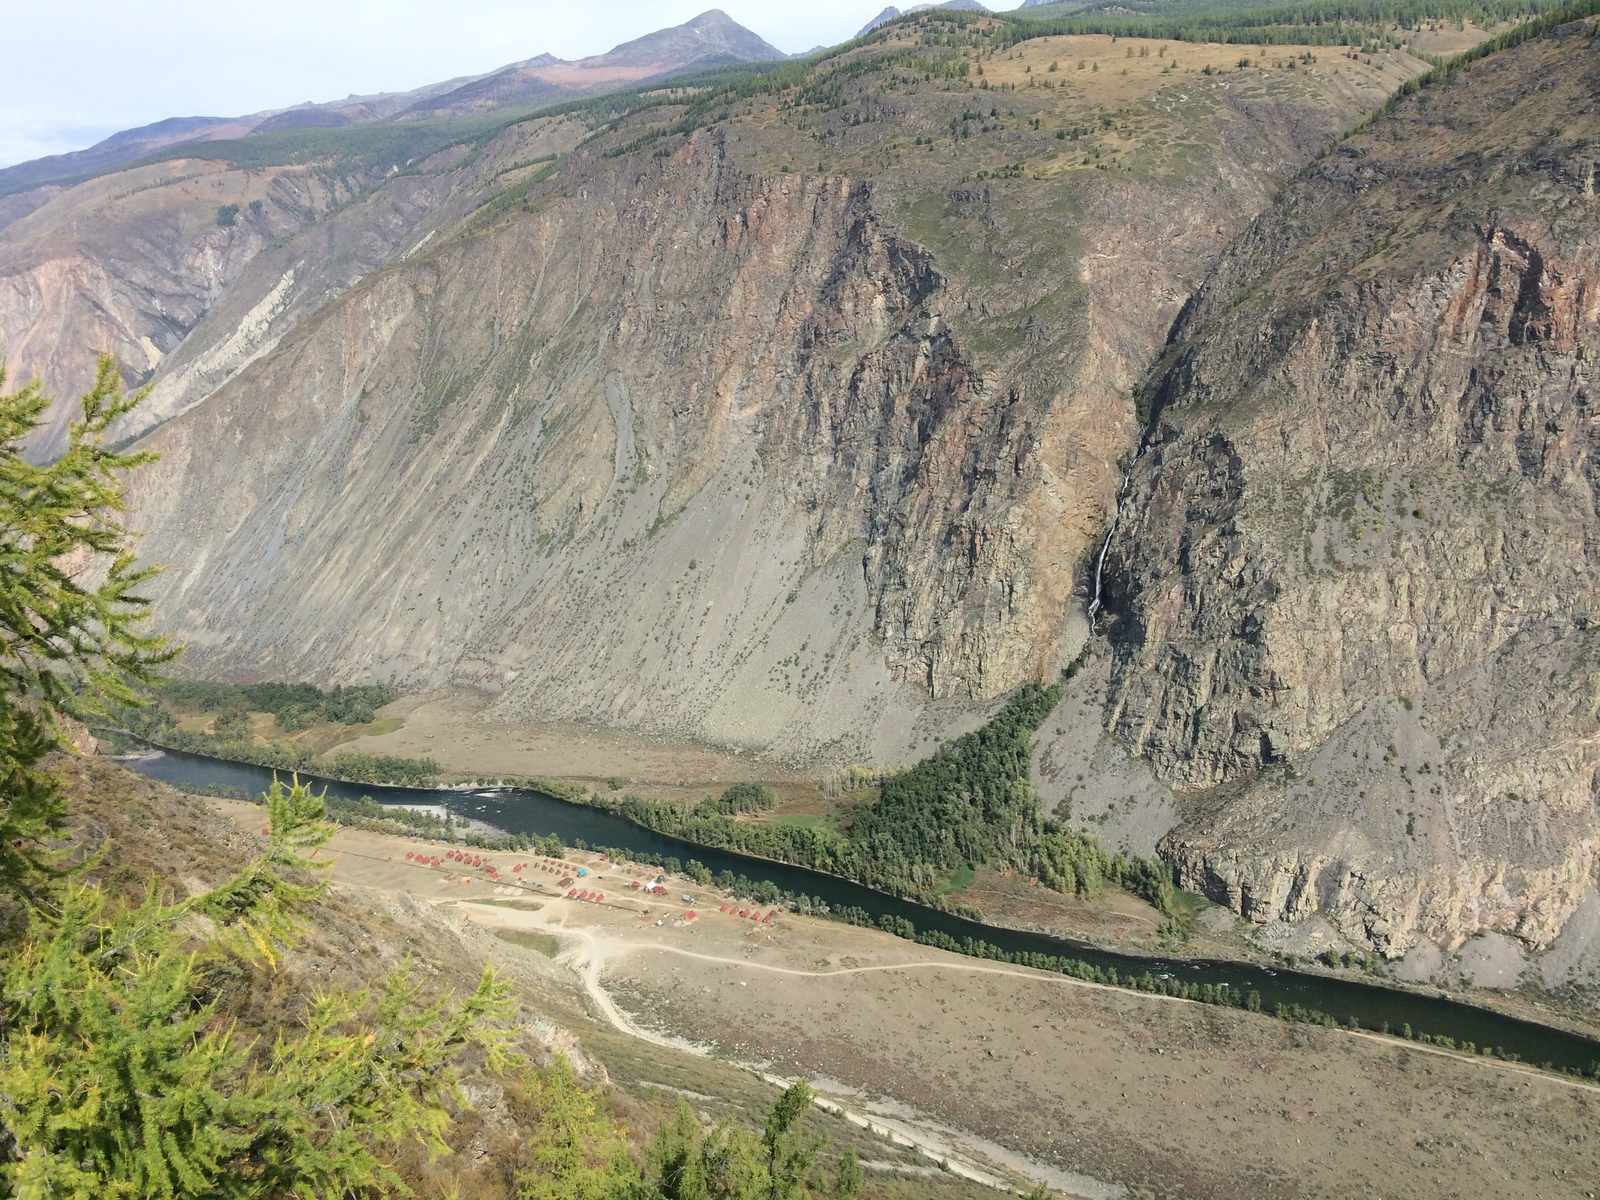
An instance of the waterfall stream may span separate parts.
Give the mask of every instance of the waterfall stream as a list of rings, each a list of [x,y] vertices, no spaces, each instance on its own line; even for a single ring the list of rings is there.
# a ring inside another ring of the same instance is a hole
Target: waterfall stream
[[[1094,579],[1093,595],[1087,610],[1091,638],[1097,631],[1097,615],[1102,606],[1102,589],[1104,565],[1113,539],[1118,529],[1131,481],[1132,470],[1144,453],[1145,444],[1142,436],[1137,453],[1124,472],[1124,477],[1118,493],[1116,508],[1104,542],[1097,558]]]

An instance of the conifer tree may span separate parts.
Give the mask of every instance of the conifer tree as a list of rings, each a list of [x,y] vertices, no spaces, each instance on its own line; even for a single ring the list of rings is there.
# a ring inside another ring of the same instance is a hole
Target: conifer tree
[[[47,902],[52,881],[59,882],[60,855],[50,845],[64,823],[64,806],[56,782],[39,766],[60,743],[60,718],[101,716],[109,705],[134,705],[133,683],[148,681],[154,666],[173,657],[164,640],[138,630],[149,604],[136,590],[156,573],[154,568],[136,565],[124,521],[124,473],[156,459],[150,451],[123,453],[105,442],[111,427],[145,398],[149,389],[125,395],[112,359],[100,357],[93,387],[81,398],[81,416],[70,424],[66,451],[48,465],[35,465],[22,455],[21,441],[39,425],[52,400],[37,379],[10,393],[0,392],[0,937],[21,925],[21,907]]]
[[[10,1138],[8,1161],[0,1161],[0,1195],[105,1198],[352,1196],[373,1188],[392,1195],[406,1189],[390,1164],[396,1148],[420,1140],[435,1155],[446,1151],[447,1101],[457,1099],[451,1062],[462,1048],[476,1043],[496,1070],[515,1058],[494,1021],[507,1013],[507,988],[489,968],[466,1000],[423,1003],[408,964],[391,974],[381,991],[335,989],[305,997],[301,1027],[267,1045],[248,1042],[222,1014],[219,980],[241,967],[269,968],[300,933],[303,908],[322,888],[310,874],[329,865],[308,857],[332,835],[320,797],[299,783],[268,793],[270,839],[267,851],[222,885],[181,901],[163,900],[152,881],[142,902],[117,913],[98,887],[69,878],[57,911],[34,909],[30,930],[0,978],[0,1124]]]
[[[795,1200],[804,1195],[806,1179],[820,1146],[816,1140],[808,1137],[797,1128],[801,1119],[811,1107],[815,1094],[804,1079],[797,1081],[782,1093],[769,1113],[763,1136],[763,1144],[768,1152],[769,1194],[772,1200]]]
[[[521,1088],[532,1109],[533,1133],[522,1152],[525,1164],[515,1175],[516,1200],[626,1200],[634,1195],[639,1181],[638,1169],[629,1157],[625,1132],[606,1114],[599,1089],[583,1087],[565,1056],[559,1053],[550,1068],[526,1074]]]
[[[154,458],[106,446],[108,430],[147,394],[123,395],[112,361],[103,357],[62,456],[46,466],[29,463],[20,446],[50,404],[37,380],[0,398],[0,893],[12,937],[0,969],[0,1196],[117,1200],[397,1194],[406,1190],[391,1162],[401,1145],[421,1142],[433,1156],[444,1152],[449,1101],[459,1100],[453,1061],[466,1046],[478,1046],[490,1071],[507,1069],[516,1059],[496,1021],[508,1012],[507,987],[487,967],[467,999],[424,1001],[407,963],[377,991],[336,989],[301,996],[300,1021],[268,1043],[244,1038],[224,1013],[229,982],[272,967],[300,933],[306,909],[322,890],[312,855],[331,835],[323,800],[306,786],[275,784],[267,798],[270,839],[266,851],[222,885],[183,899],[166,898],[153,880],[139,903],[119,904],[93,883],[88,863],[69,865],[58,847],[66,817],[62,793],[41,763],[60,743],[59,722],[137,703],[134,687],[172,655],[161,640],[137,629],[149,605],[134,590],[154,573],[135,564],[124,514],[123,473]]]

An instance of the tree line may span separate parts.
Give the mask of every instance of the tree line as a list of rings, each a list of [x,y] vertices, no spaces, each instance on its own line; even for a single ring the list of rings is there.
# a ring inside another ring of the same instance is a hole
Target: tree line
[[[238,684],[198,680],[175,679],[163,682],[153,696],[156,701],[195,706],[200,712],[225,714],[257,712],[271,714],[281,730],[294,733],[321,721],[349,725],[367,724],[375,720],[376,710],[394,701],[398,694],[387,684],[336,687],[325,691],[310,683],[269,682]]]
[[[1059,701],[1065,682],[1025,684],[983,727],[946,743],[926,760],[883,779],[877,802],[852,808],[848,833],[825,828],[759,824],[735,819],[737,801],[724,798],[692,805],[624,797],[619,810],[638,824],[687,841],[825,871],[895,895],[943,907],[941,888],[958,869],[991,865],[1024,871],[1055,890],[1088,896],[1107,884],[1125,887],[1171,917],[1178,914],[1177,891],[1168,868],[1157,860],[1106,852],[1092,833],[1074,832],[1047,818],[1031,780],[1032,735]]]
[[[224,685],[184,683],[167,685],[166,691],[177,687],[186,704],[201,696],[202,711],[216,711],[212,731],[182,728],[177,715],[146,692],[90,718],[91,729],[114,739],[126,734],[159,747],[225,759],[290,772],[306,773],[356,782],[430,788],[439,782],[443,769],[437,760],[349,751],[323,758],[308,744],[282,737],[256,738],[251,712],[273,710],[264,706],[285,693],[292,697],[283,710],[291,714],[304,713],[300,699],[318,690],[307,684]],[[361,724],[370,722],[373,702],[387,703],[393,696],[387,687],[340,688],[322,695],[317,708]],[[260,693],[262,708],[242,708],[231,702],[246,690]],[[208,698],[217,701],[209,710],[203,706]]]

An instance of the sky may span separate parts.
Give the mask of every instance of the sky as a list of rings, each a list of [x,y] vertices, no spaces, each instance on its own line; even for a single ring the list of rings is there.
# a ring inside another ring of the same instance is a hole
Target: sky
[[[795,53],[847,40],[884,7],[887,0],[481,0],[272,0],[268,3],[220,3],[208,0],[19,0],[6,15],[6,66],[0,73],[0,166],[85,147],[112,133],[172,116],[232,116],[372,92],[405,90],[460,75],[477,74],[546,52],[568,60],[595,54],[654,30],[683,23],[713,4],[784,52]],[[1020,0],[999,0],[993,8],[1012,8]]]

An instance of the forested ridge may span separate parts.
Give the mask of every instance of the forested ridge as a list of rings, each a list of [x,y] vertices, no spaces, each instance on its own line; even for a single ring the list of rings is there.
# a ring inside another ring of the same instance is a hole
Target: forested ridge
[[[787,61],[744,63],[707,68],[598,96],[463,117],[385,121],[345,127],[277,130],[241,138],[172,145],[141,159],[140,164],[200,157],[251,170],[306,163],[362,192],[391,175],[413,173],[435,152],[459,145],[475,156],[506,128],[529,121],[567,115],[584,121],[593,137],[603,137],[633,114],[661,108],[672,113],[668,129],[645,131],[611,151],[627,153],[669,133],[684,133],[727,119],[729,107],[746,98],[794,92],[797,104],[827,107],[844,79],[869,73],[907,71],[933,78],[968,78],[970,68],[963,53],[990,52],[1044,36],[1088,34],[1227,44],[1344,46],[1373,51],[1404,46],[1407,34],[1430,23],[1470,21],[1481,27],[1548,14],[1564,7],[1549,0],[1313,0],[1303,4],[1231,4],[1221,0],[1136,1],[1099,7],[1045,6],[990,14],[938,8],[906,14],[851,41]],[[910,25],[917,31],[920,45],[914,50],[879,48]],[[485,204],[518,199],[507,191],[486,198]],[[105,172],[91,172],[62,182],[75,183]],[[6,191],[29,186],[19,178]]]
[[[1309,0],[1302,4],[1233,4],[1211,0],[1180,0],[1176,3],[1109,5],[1073,12],[1050,11],[1053,6],[1018,11],[1003,36],[1010,43],[1036,37],[1069,34],[1095,34],[1192,42],[1368,46],[1376,44],[1396,45],[1405,39],[1394,36],[1421,29],[1430,23],[1473,23],[1481,28],[1546,13],[1564,7],[1554,0],[1378,0],[1372,4],[1354,0]]]

